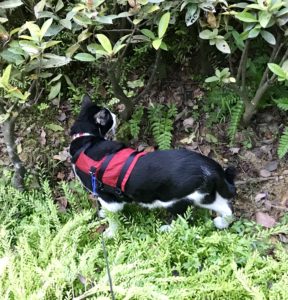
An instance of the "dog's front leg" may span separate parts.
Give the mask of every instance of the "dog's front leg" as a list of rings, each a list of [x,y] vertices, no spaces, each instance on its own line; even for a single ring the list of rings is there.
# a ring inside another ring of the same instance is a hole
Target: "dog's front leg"
[[[124,209],[124,203],[114,202],[107,202],[103,199],[101,197],[97,197],[101,205],[101,208],[98,213],[99,217],[103,218],[107,218],[108,222],[109,225],[107,229],[105,230],[104,235],[106,238],[113,238],[117,232],[117,230],[119,226],[119,222],[117,216],[116,218],[116,213]]]

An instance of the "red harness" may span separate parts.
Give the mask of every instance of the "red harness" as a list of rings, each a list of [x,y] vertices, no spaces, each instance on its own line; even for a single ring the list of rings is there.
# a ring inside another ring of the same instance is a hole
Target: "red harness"
[[[103,184],[113,188],[119,188],[123,192],[125,192],[125,187],[133,169],[135,166],[139,158],[147,154],[149,152],[138,152],[131,148],[125,148],[113,154],[106,156],[102,159],[100,161],[96,161],[92,159],[84,153],[86,151],[82,151],[78,157],[75,164],[78,169],[85,173],[90,175],[92,170],[94,170],[97,179]],[[105,166],[103,170],[104,164]]]

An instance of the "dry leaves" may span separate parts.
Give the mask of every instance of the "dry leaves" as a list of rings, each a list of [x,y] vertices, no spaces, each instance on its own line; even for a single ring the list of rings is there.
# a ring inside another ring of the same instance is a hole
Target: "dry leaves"
[[[255,215],[256,219],[256,223],[263,226],[263,227],[268,228],[272,228],[276,223],[275,219],[266,213],[260,212],[261,211],[257,212],[256,213]]]

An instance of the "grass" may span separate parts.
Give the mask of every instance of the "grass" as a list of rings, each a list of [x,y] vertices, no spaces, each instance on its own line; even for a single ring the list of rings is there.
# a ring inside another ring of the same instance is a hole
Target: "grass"
[[[161,213],[136,210],[132,215],[131,210],[119,217],[120,229],[115,239],[106,240],[116,299],[242,299],[288,299],[288,249],[276,239],[278,233],[288,233],[288,221],[283,219],[281,224],[272,229],[265,230],[250,222],[238,220],[228,230],[216,231],[209,217],[201,214],[190,226],[185,218],[179,218],[174,222],[172,231],[162,234],[158,229],[161,224]],[[22,193],[0,184],[0,299],[78,299],[109,299],[109,289],[99,231],[101,227],[94,210],[90,208],[86,193],[75,182],[71,185],[62,184],[60,195],[68,200],[70,207],[65,213],[58,212],[52,191],[48,183],[44,182],[40,190]],[[187,218],[194,215],[194,210],[187,214]]]

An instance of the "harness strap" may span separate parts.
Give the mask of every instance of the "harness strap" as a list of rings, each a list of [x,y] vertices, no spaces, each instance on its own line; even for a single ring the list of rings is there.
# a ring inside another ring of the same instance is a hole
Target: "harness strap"
[[[73,164],[76,163],[76,162],[78,158],[82,151],[84,154],[86,150],[91,146],[91,142],[90,142],[88,143],[83,146],[78,150],[76,152],[71,159],[71,161]]]
[[[121,191],[122,189],[122,183],[125,176],[127,172],[127,171],[132,163],[134,159],[134,157],[140,152],[135,151],[133,152],[132,152],[126,161],[121,170],[116,184],[116,188]]]
[[[102,182],[102,179],[105,171],[110,162],[115,155],[117,153],[113,153],[109,155],[105,157],[105,159],[101,165],[99,170],[97,174],[99,176],[97,176],[99,181]]]

